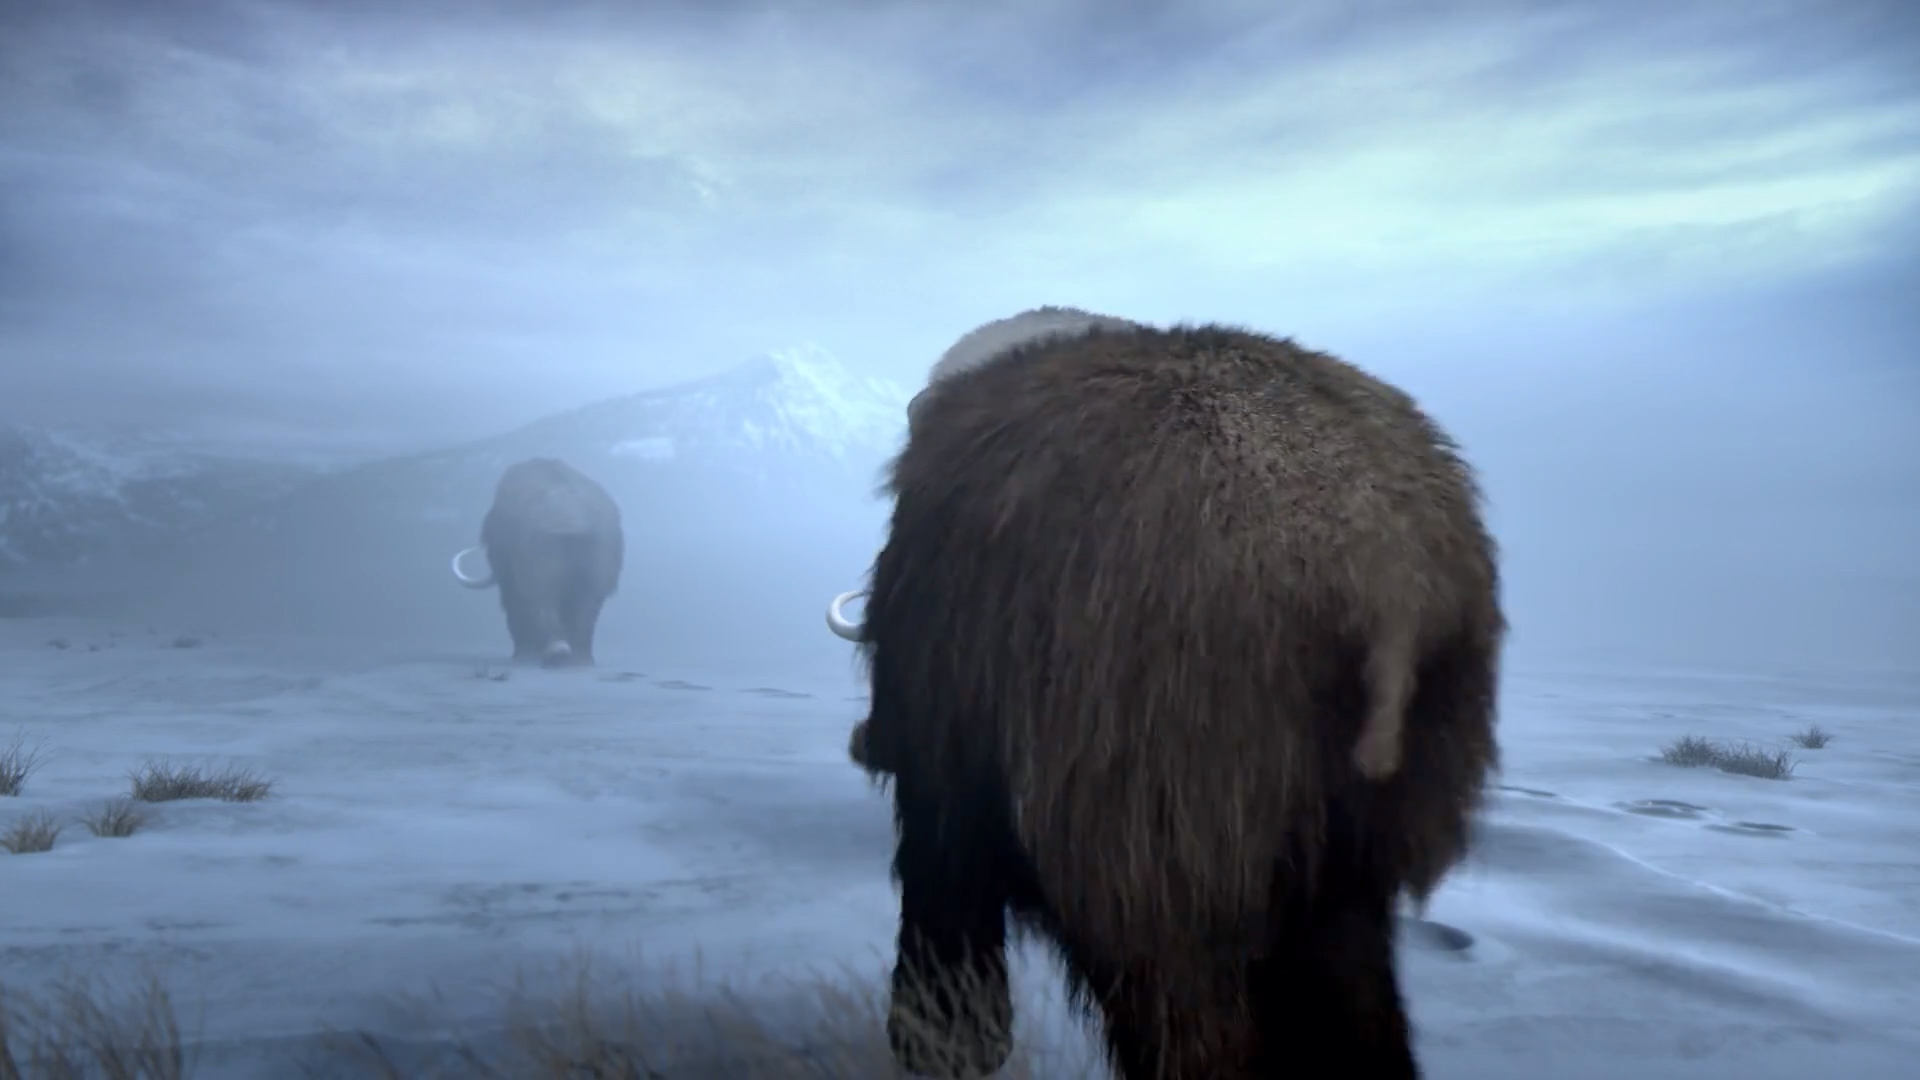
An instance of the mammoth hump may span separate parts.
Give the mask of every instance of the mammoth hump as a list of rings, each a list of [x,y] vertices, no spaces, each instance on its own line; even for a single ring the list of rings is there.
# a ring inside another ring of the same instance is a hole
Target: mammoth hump
[[[1074,335],[1096,328],[1115,330],[1135,329],[1142,325],[1123,318],[1095,313],[1072,307],[1043,306],[983,324],[964,335],[945,351],[929,372],[928,388],[943,379],[978,366],[1007,350],[1053,337]],[[910,418],[920,398],[917,394],[909,406]]]
[[[1077,308],[1048,306],[1028,310],[1015,315],[986,323],[965,334],[940,357],[929,373],[929,384],[979,365],[1008,349],[1052,337],[1077,334],[1095,328],[1120,330],[1137,328],[1140,324],[1121,318],[1089,312]]]
[[[618,527],[618,510],[604,492],[589,480],[573,475],[535,475],[529,470],[523,470],[503,479],[488,517],[500,526],[524,533],[542,533],[552,535],[584,535]]]

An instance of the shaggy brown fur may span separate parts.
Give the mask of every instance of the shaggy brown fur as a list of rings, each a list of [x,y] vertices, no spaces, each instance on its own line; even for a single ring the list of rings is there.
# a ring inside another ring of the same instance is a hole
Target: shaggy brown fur
[[[624,560],[624,537],[620,509],[602,486],[557,458],[533,458],[508,467],[499,480],[493,504],[482,523],[481,540],[499,592],[516,660],[538,659],[549,665],[592,665],[596,624],[606,599],[616,591]]]
[[[996,1068],[1009,1047],[1004,911],[1053,940],[1081,1000],[1103,1013],[1111,1058],[1126,1080],[1332,1075],[1417,1077],[1395,969],[1392,906],[1403,889],[1424,899],[1466,851],[1471,817],[1496,758],[1497,661],[1504,633],[1494,544],[1482,525],[1476,480],[1451,441],[1406,395],[1333,357],[1237,328],[1093,329],[1013,348],[930,385],[890,480],[896,501],[888,540],[873,569],[861,645],[871,671],[871,709],[849,750],[873,775],[894,780],[902,911],[894,1006],[973,1048],[977,1076]],[[941,999],[936,988],[963,970],[1000,988],[984,1002]],[[929,1050],[905,1023],[894,1025],[896,1052],[909,1070],[927,1064]]]

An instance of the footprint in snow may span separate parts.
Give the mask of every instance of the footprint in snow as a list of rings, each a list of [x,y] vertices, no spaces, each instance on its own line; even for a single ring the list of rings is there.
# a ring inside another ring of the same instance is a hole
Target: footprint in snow
[[[1726,834],[1780,839],[1799,830],[1791,826],[1764,822],[1742,821],[1727,822],[1707,820],[1713,813],[1708,808],[1676,800],[1650,799],[1617,804],[1622,809],[1629,813],[1645,816],[1701,822],[1705,829]]]
[[[1676,800],[1658,799],[1647,799],[1615,804],[1621,809],[1629,813],[1643,816],[1687,820],[1697,820],[1708,812],[1708,808]]]
[[[1405,944],[1423,951],[1462,954],[1471,950],[1477,941],[1474,935],[1464,929],[1422,918],[1403,915],[1399,920],[1400,933]]]
[[[1790,826],[1770,823],[1743,821],[1736,821],[1731,823],[1717,823],[1706,825],[1707,829],[1728,834],[1772,838],[1782,838],[1798,830]]]
[[[1496,790],[1543,799],[1558,799],[1561,797],[1556,793],[1539,789],[1509,785],[1496,785]]]

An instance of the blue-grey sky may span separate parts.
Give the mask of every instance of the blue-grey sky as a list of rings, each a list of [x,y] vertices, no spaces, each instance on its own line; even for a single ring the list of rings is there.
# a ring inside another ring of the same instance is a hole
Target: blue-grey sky
[[[1385,3],[1378,0],[1063,0],[528,2],[6,0],[0,27],[0,421],[142,421],[260,440],[361,449],[487,433],[561,407],[710,371],[766,349],[815,340],[862,369],[915,383],[942,347],[976,323],[1042,302],[1076,304],[1140,319],[1234,319],[1387,365],[1416,362],[1423,338],[1482,324],[1570,326],[1653,304],[1724,303],[1810,278],[1887,285],[1874,269],[1920,240],[1920,7],[1906,0]]]

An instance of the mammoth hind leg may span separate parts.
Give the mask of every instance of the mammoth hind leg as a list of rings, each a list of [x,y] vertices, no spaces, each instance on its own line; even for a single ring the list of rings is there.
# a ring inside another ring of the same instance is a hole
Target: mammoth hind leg
[[[501,602],[513,648],[513,659],[518,660],[533,660],[539,658],[543,642],[537,640],[532,618],[523,599],[517,589],[509,587],[503,582],[500,592]]]
[[[516,657],[537,658],[543,665],[556,666],[568,662],[571,650],[567,640],[563,612],[568,586],[564,550],[551,542],[550,538],[525,539],[512,555],[513,585],[510,602],[517,610],[520,629],[516,634]]]
[[[947,800],[929,800],[904,778],[895,788],[899,837],[894,865],[901,892],[900,928],[887,1023],[888,1042],[898,1064],[909,1073],[946,1080],[974,1080],[999,1070],[1012,1053],[1013,1008],[1006,953],[1007,882],[1000,870],[1006,860],[1000,838],[981,814]]]
[[[1281,888],[1269,920],[1276,948],[1251,966],[1248,999],[1260,1041],[1256,1056],[1272,1076],[1289,1063],[1324,1060],[1339,1075],[1384,1080],[1418,1080],[1420,1074],[1413,1051],[1411,1027],[1399,988],[1394,948],[1394,902],[1398,886],[1368,865],[1349,822],[1344,828],[1337,811],[1312,895]]]
[[[584,591],[575,591],[569,595],[562,607],[561,616],[565,638],[571,648],[574,662],[586,665],[593,664],[595,632],[606,599]]]
[[[1200,949],[1158,962],[1140,959],[1119,965],[1069,940],[1062,940],[1060,949],[1075,996],[1092,1004],[1101,1016],[1109,1061],[1118,1080],[1256,1080],[1317,1076],[1315,1064],[1297,1058],[1283,1068],[1266,1066],[1259,1059],[1259,1019],[1247,1005],[1246,958],[1232,955],[1206,957]],[[1365,1076],[1329,1064],[1327,1076]]]

